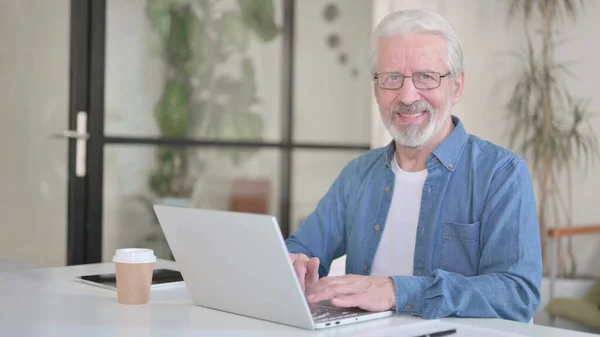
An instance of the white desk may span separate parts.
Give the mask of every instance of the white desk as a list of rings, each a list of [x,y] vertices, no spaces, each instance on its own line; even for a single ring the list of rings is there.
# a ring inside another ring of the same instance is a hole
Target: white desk
[[[399,316],[318,331],[310,331],[198,307],[192,304],[185,286],[181,286],[153,291],[151,301],[148,305],[130,306],[117,304],[115,292],[75,282],[73,278],[77,275],[114,272],[113,263],[45,269],[34,269],[0,273],[0,329],[2,336],[85,336],[241,336],[263,337],[272,336],[343,336],[422,320],[421,318]],[[580,337],[593,335],[535,325],[491,319],[446,319],[452,321],[523,334],[527,336],[562,337]],[[159,261],[156,266],[176,269],[175,263],[168,261]]]
[[[17,262],[5,260],[1,258],[0,259],[0,273],[21,270],[34,268],[34,266],[28,264]]]

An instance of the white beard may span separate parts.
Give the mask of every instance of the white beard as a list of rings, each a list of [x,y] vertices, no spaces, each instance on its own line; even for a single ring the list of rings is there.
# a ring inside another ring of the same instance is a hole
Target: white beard
[[[384,124],[393,139],[399,144],[403,146],[416,148],[421,147],[428,143],[438,132],[441,128],[450,114],[451,108],[450,102],[448,102],[446,109],[440,119],[435,119],[437,112],[431,108],[427,113],[428,123],[422,131],[418,125],[410,124],[405,126],[403,131],[398,130],[393,124],[392,121],[394,113],[391,112],[384,114],[380,105],[380,110],[381,116],[389,115],[389,118],[383,118]]]

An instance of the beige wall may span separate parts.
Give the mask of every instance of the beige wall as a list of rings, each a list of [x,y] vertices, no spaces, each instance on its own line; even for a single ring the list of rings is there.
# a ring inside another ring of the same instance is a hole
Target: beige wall
[[[296,30],[294,108],[295,140],[307,143],[368,144],[370,137],[370,119],[369,112],[371,100],[368,51],[371,22],[370,17],[371,5],[368,1],[358,0],[349,0],[332,2],[324,0],[303,0],[296,2]],[[293,203],[292,223],[295,227],[314,209],[318,201],[326,192],[343,167],[361,152],[357,151],[315,151],[299,150],[294,153],[292,196]],[[323,10],[328,3],[337,3],[339,11],[339,17],[333,22],[323,21]],[[331,33],[339,34],[341,42],[339,48],[331,49],[326,44],[326,38]],[[348,62],[344,65],[337,62],[341,52],[348,53]],[[358,71],[358,75],[354,78],[351,71],[354,66]]]
[[[43,265],[61,265],[66,263],[66,250],[67,144],[65,140],[49,140],[48,135],[66,130],[68,121],[69,31],[70,4],[68,0],[39,1],[31,0],[0,1],[0,154],[0,259]]]
[[[505,105],[509,96],[506,90],[499,86],[500,79],[508,77],[514,69],[514,64],[498,56],[499,53],[511,50],[522,50],[524,40],[521,26],[518,20],[509,24],[506,19],[506,2],[458,0],[411,0],[380,0],[374,2],[375,23],[390,11],[404,9],[410,7],[423,7],[441,12],[454,24],[464,48],[466,81],[464,97],[452,112],[462,119],[468,132],[506,147],[509,143]],[[597,90],[600,73],[596,60],[600,59],[600,47],[594,43],[600,30],[600,25],[596,19],[600,13],[600,8],[598,4],[591,3],[577,24],[568,26],[564,31],[564,37],[569,40],[557,53],[558,59],[578,61],[571,69],[579,79],[568,79],[566,83],[574,95],[590,99],[589,110],[600,111],[600,99]],[[586,174],[576,169],[573,176],[573,220],[575,224],[600,224],[600,208],[596,204],[596,195],[600,186],[600,162],[596,161],[595,167]],[[583,238],[577,238],[573,240],[579,272],[600,276],[600,235]],[[389,141],[389,136],[383,127],[373,103],[373,146],[379,146]],[[593,130],[600,130],[600,119],[595,118],[592,124]]]

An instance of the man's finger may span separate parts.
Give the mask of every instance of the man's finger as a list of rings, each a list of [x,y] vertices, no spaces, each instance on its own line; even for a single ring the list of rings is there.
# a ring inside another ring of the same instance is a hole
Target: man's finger
[[[301,260],[305,260],[307,261],[310,259],[304,254],[296,254],[290,253],[289,256],[291,260],[292,264],[293,264],[297,261]]]
[[[353,294],[351,295],[339,296],[335,297],[330,300],[331,304],[337,307],[359,307],[364,304],[364,299],[366,297],[362,294]]]
[[[338,283],[340,284],[335,284],[325,287],[318,287],[316,286],[308,288],[307,299],[309,303],[315,303],[331,299],[338,296],[342,296],[354,294],[358,290],[350,284]]]
[[[307,272],[307,262],[303,260],[296,260],[294,263],[294,269],[301,286],[302,292],[306,291],[306,285],[305,281]]]
[[[318,270],[319,268],[320,262],[319,258],[313,258],[309,260],[307,267],[306,283],[306,287],[310,286],[316,283],[319,279],[319,275]]]
[[[357,284],[355,278],[351,275],[345,275],[341,276],[324,277],[320,279],[315,283],[309,287],[307,284],[307,290],[311,293],[316,293],[322,291],[322,290],[339,284],[356,286]]]
[[[382,310],[383,304],[373,300],[368,294],[364,293],[357,293],[357,294],[345,296],[339,296],[331,299],[330,301],[332,305],[339,307],[357,307],[364,310],[369,311],[377,311],[388,310],[383,308]]]
[[[341,296],[337,296],[331,299],[330,298],[330,303],[335,306],[340,307],[357,307],[364,310],[371,311],[375,311],[375,312],[388,310],[394,307],[387,301],[385,299],[374,297],[367,293],[357,293],[351,295]]]

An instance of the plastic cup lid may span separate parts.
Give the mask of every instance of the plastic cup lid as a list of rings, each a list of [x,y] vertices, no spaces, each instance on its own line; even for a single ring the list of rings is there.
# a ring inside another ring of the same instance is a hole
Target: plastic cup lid
[[[134,263],[132,264],[141,263],[151,263],[156,261],[156,257],[152,249],[130,248],[125,249],[117,249],[113,258],[113,262],[120,263]]]

